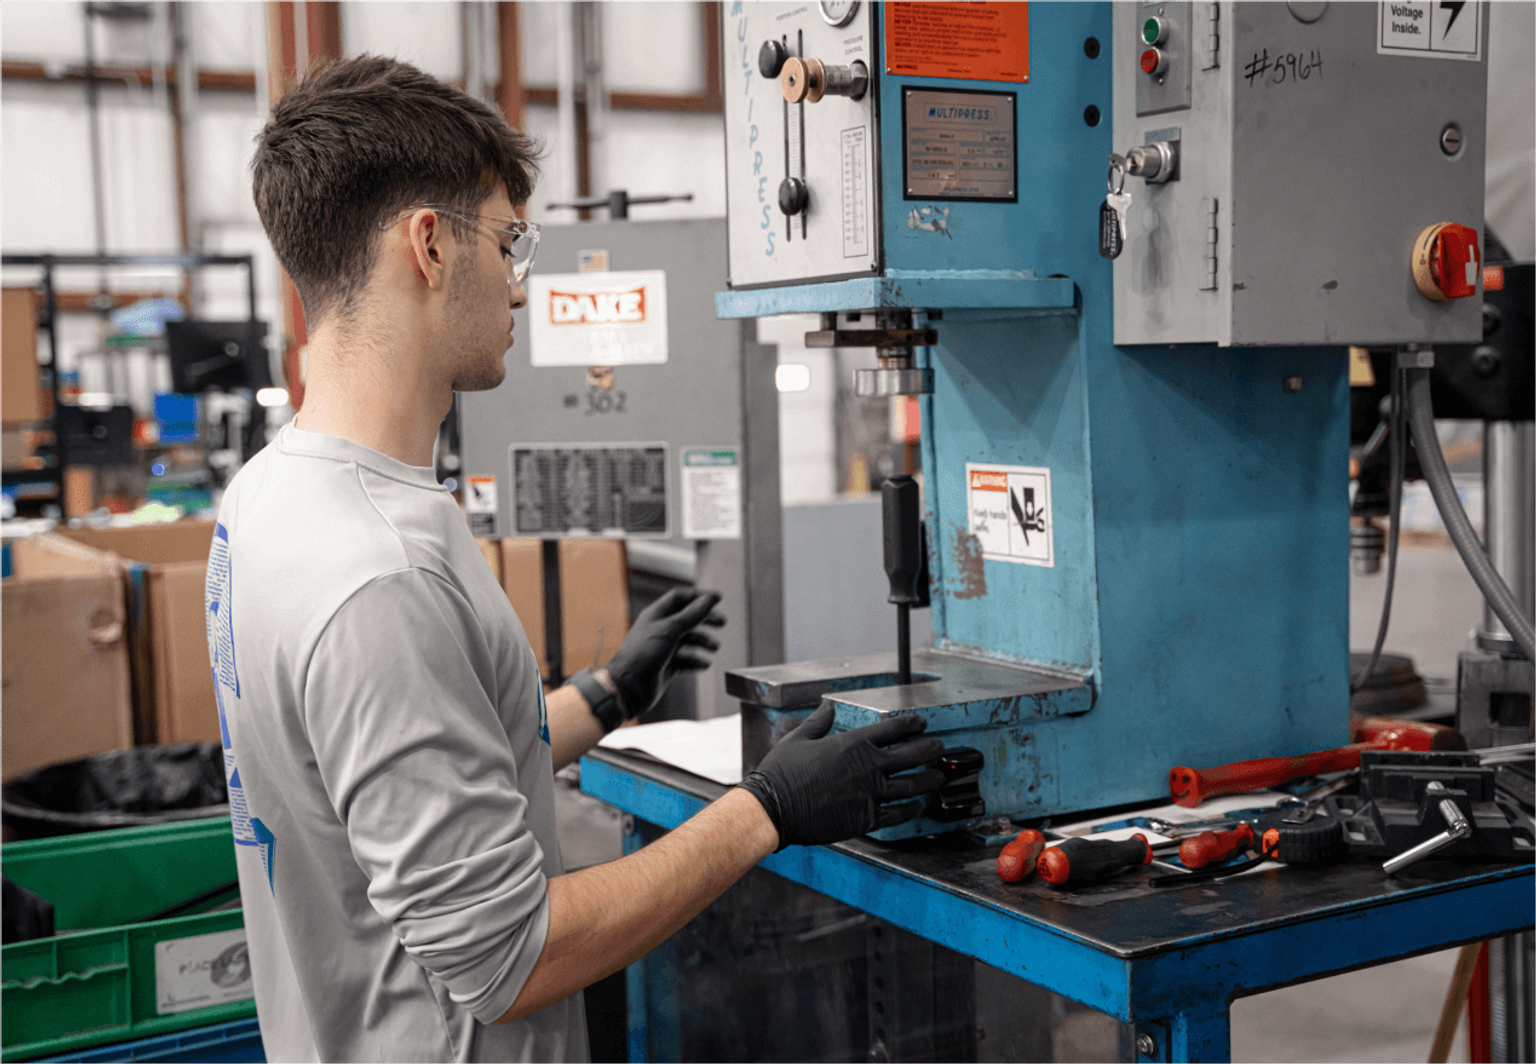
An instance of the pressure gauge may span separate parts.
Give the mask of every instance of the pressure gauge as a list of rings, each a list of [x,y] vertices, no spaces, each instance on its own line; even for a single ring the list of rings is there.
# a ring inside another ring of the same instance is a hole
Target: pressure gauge
[[[859,8],[859,0],[819,0],[818,6],[822,18],[833,27],[842,27],[851,22]]]

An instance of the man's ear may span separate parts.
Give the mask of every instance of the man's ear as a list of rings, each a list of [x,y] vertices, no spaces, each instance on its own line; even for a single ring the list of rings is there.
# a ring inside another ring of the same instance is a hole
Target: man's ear
[[[430,208],[421,208],[414,212],[408,221],[407,233],[409,258],[418,276],[434,291],[442,285],[446,271],[448,232],[443,218]]]

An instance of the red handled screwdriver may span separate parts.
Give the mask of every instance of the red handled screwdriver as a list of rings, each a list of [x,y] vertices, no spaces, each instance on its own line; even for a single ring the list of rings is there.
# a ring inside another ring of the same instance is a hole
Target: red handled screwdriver
[[[1207,798],[1275,786],[1300,776],[1348,770],[1359,767],[1361,750],[1385,748],[1358,744],[1339,748],[1286,757],[1265,758],[1233,763],[1201,770],[1178,765],[1170,770],[1170,794],[1175,804],[1185,807],[1194,807]]]
[[[1253,842],[1253,833],[1250,824],[1244,822],[1227,831],[1206,831],[1182,841],[1179,847],[1179,858],[1187,868],[1197,869],[1226,858],[1238,850],[1250,847]]]
[[[1073,838],[1045,850],[1038,860],[1038,870],[1042,879],[1054,886],[1076,885],[1097,882],[1123,869],[1148,864],[1152,859],[1152,851],[1146,836],[1138,833],[1123,841],[1114,841]]]
[[[1031,829],[1026,829],[1004,846],[998,857],[997,869],[1000,879],[1005,882],[1017,882],[1027,877],[1035,870],[1038,858],[1045,847],[1045,838],[1041,832]]]

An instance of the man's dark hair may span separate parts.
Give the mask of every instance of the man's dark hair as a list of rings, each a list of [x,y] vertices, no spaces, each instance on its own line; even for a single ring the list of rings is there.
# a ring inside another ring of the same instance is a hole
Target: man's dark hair
[[[527,202],[537,174],[537,148],[530,138],[511,129],[501,115],[483,103],[408,64],[388,58],[367,56],[332,61],[316,69],[280,99],[259,138],[252,166],[254,201],[271,243],[300,295],[310,326],[331,313],[350,314],[372,268],[383,224],[394,214],[418,203],[435,203],[473,213],[501,184],[514,204]],[[450,224],[462,240],[471,232],[468,225],[450,217]]]

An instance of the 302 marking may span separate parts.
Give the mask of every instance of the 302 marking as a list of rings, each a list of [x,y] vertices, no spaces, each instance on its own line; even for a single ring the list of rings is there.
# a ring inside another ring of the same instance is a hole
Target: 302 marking
[[[605,391],[589,391],[588,396],[588,404],[585,412],[587,416],[617,413],[625,413],[627,394],[622,391]]]

